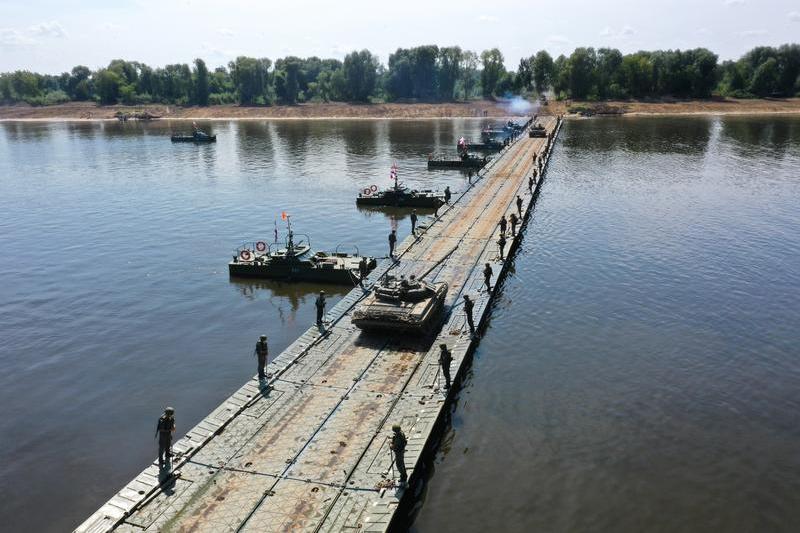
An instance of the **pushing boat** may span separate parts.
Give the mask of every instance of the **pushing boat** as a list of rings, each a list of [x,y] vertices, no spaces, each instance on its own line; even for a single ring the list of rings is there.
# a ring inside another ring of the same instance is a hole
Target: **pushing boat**
[[[355,253],[342,252],[339,245],[334,251],[312,251],[310,241],[307,235],[298,235],[301,239],[295,243],[295,234],[289,230],[284,247],[280,248],[263,241],[245,244],[236,249],[233,259],[229,264],[230,277],[273,279],[294,282],[309,282],[351,285],[358,283],[362,267],[368,273],[376,267],[378,261],[373,257],[359,255],[358,247],[354,247]]]
[[[404,207],[437,208],[445,203],[445,197],[443,193],[429,189],[419,190],[406,187],[399,183],[397,175],[397,168],[394,164],[389,177],[394,180],[394,187],[380,191],[375,184],[362,190],[356,199],[356,204],[360,206],[393,207]]]
[[[427,164],[428,170],[437,169],[478,169],[482,168],[487,164],[489,160],[488,156],[481,156],[464,151],[460,154],[458,159],[450,159],[429,157]]]
[[[483,151],[485,152],[490,151],[499,151],[503,149],[505,145],[503,142],[498,141],[476,142],[472,142],[471,140],[461,137],[457,143],[456,147],[459,154],[466,152]]]
[[[172,135],[170,140],[174,143],[179,142],[208,143],[212,142],[216,142],[216,135],[209,135],[198,128],[197,124],[193,122],[193,131],[192,135]]]

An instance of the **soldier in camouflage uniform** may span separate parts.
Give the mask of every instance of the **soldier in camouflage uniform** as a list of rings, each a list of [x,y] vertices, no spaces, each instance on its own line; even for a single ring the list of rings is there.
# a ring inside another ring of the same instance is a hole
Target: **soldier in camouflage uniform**
[[[445,384],[444,388],[449,389],[451,385],[450,367],[452,360],[452,354],[448,349],[446,343],[441,343],[440,346],[439,362],[445,379]]]
[[[259,380],[264,380],[266,377],[265,369],[267,362],[268,353],[267,336],[265,335],[261,335],[259,340],[256,345],[255,349],[255,353],[257,357],[258,365],[258,376]]]
[[[157,425],[156,434],[159,444],[159,467],[163,469],[167,460],[173,456],[171,448],[173,434],[175,430],[174,408],[168,407],[164,410],[164,414],[159,419]]]
[[[403,484],[407,482],[407,475],[404,458],[404,455],[407,443],[407,439],[405,435],[402,431],[400,425],[393,425],[392,429],[393,433],[390,445],[390,449],[394,452],[395,464],[400,476],[400,483]]]

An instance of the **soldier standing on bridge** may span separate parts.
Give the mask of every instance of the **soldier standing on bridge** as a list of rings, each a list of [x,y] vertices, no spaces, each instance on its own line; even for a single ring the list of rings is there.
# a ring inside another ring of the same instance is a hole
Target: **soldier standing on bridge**
[[[416,236],[415,230],[417,221],[418,219],[416,212],[416,210],[412,210],[410,217],[411,225],[411,231],[412,235]]]
[[[529,192],[532,192],[532,190],[534,183],[534,178],[536,174],[535,173],[536,172],[534,169],[534,172],[530,177],[529,175],[528,182]]]
[[[473,319],[473,315],[474,303],[468,294],[465,294],[463,298],[464,300],[464,307],[466,318],[470,331],[471,336],[474,338],[475,336],[475,329]]]
[[[521,219],[522,213],[522,208],[523,202],[520,196],[518,195],[517,194],[516,201],[517,208],[518,210],[519,216]]]
[[[321,290],[315,302],[316,310],[316,326],[322,326],[324,311],[326,303],[326,299],[324,290]]]
[[[368,274],[368,269],[366,257],[362,257],[360,261],[358,266],[359,272],[359,286],[363,288],[364,281]]]
[[[266,379],[265,367],[266,367],[268,355],[267,335],[261,335],[259,340],[256,345],[255,350],[255,354],[257,355],[258,367],[258,377],[260,381]]]
[[[451,198],[451,192],[449,186],[446,186],[445,190],[444,191],[444,195],[445,203],[449,205],[449,202]]]
[[[175,430],[174,408],[168,407],[164,410],[164,414],[158,420],[156,433],[159,443],[159,467],[163,469],[167,461],[173,456],[171,447],[172,445],[172,437]]]
[[[407,440],[399,425],[392,425],[393,435],[390,444],[390,448],[394,453],[395,464],[400,475],[400,483],[405,484],[407,480],[407,475],[404,458],[405,448],[406,450]]]
[[[444,389],[449,389],[451,385],[450,368],[452,360],[452,354],[448,349],[446,343],[441,343],[440,346],[439,362],[441,366],[442,372],[445,378],[445,384]]]
[[[394,250],[397,239],[396,230],[392,230],[388,237],[390,252],[390,258],[394,258]]]
[[[518,222],[518,218],[517,215],[512,212],[509,216],[509,220],[511,225],[511,229],[512,237],[516,235],[516,226]]]
[[[487,292],[491,292],[491,278],[493,274],[493,271],[490,265],[490,263],[486,263],[483,271]]]
[[[505,234],[507,227],[507,221],[505,217],[505,215],[502,215],[499,224],[499,226],[501,234]]]
[[[501,260],[504,260],[504,248],[506,244],[505,234],[501,233],[497,243],[499,247],[500,257]]]

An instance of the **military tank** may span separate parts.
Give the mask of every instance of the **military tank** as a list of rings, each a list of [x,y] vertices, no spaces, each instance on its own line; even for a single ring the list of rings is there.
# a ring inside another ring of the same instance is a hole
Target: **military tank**
[[[534,138],[538,137],[542,138],[548,136],[545,128],[542,124],[538,122],[531,126],[529,133],[529,137]]]
[[[441,323],[444,301],[449,287],[447,283],[431,283],[417,279],[413,275],[408,279],[387,274],[352,314],[352,322],[361,329],[367,331],[377,330],[412,333],[428,335]]]

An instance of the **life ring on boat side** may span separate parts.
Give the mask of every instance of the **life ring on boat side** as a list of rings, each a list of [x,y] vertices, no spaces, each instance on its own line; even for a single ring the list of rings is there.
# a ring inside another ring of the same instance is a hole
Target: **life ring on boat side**
[[[378,187],[374,184],[370,186],[370,191],[374,193],[375,192],[376,192],[378,188],[376,188]]]
[[[266,243],[262,241],[258,241],[255,246],[257,251],[262,252],[266,250]]]
[[[369,196],[373,193],[372,192],[370,188],[365,188],[362,193],[363,193],[364,196]]]
[[[250,251],[245,249],[245,250],[240,251],[239,257],[243,260],[248,262],[251,258],[251,253]]]

